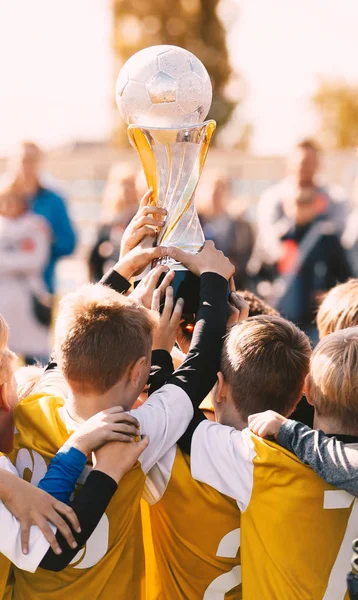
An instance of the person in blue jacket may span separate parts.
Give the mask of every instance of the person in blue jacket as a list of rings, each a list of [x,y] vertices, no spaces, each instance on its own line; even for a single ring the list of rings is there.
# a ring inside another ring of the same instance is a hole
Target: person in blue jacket
[[[58,260],[73,253],[76,243],[76,234],[68,214],[64,199],[56,192],[44,185],[41,180],[41,172],[43,153],[35,143],[28,141],[22,142],[15,156],[11,166],[12,176],[17,187],[28,199],[30,211],[42,216],[48,221],[52,234],[52,243],[49,261],[44,270],[44,281],[49,292],[53,294],[55,286],[55,267]]]

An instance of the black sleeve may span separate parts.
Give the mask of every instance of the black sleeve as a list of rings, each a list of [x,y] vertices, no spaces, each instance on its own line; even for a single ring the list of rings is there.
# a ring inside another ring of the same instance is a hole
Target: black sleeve
[[[174,371],[174,367],[171,355],[165,350],[155,350],[152,352],[151,367],[150,374],[148,382],[149,387],[148,394],[149,395],[156,391],[164,385],[172,375]]]
[[[220,369],[222,345],[226,331],[228,284],[224,278],[214,273],[204,273],[200,279],[200,303],[190,348],[187,356],[182,365],[167,379],[167,383],[179,386],[187,393],[192,402],[194,410],[194,416],[188,428],[178,443],[179,447],[186,453],[190,453],[191,439],[197,426],[205,417],[199,408],[201,403],[215,385],[217,378],[217,373]]]
[[[62,550],[62,555],[56,555],[50,547],[38,567],[52,571],[61,571],[67,566],[92,534],[99,522],[117,488],[117,484],[111,477],[100,471],[93,470],[89,475],[85,483],[76,496],[70,505],[78,517],[81,527],[81,533],[72,532],[77,543],[76,549],[70,548],[61,533],[57,530],[56,537]]]
[[[117,272],[113,269],[111,269],[103,276],[99,283],[106,286],[110,287],[119,293],[126,293],[131,286],[130,282]]]

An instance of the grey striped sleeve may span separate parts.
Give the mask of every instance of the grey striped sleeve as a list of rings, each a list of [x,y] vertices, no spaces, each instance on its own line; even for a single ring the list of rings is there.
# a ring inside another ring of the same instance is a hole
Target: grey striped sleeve
[[[289,420],[281,426],[278,437],[278,442],[284,447],[292,452],[298,457],[300,461],[311,466],[320,477],[330,484],[336,487],[345,490],[358,498],[358,445],[345,444],[339,441],[334,437],[329,437],[319,430],[313,430],[299,422],[291,420]]]

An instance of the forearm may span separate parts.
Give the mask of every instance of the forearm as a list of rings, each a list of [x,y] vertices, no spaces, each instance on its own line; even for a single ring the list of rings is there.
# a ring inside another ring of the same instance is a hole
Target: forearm
[[[201,276],[200,297],[200,304],[189,352],[181,366],[177,369],[169,379],[168,383],[180,386],[189,396],[196,409],[215,384],[220,365],[223,339],[226,332],[227,312],[227,281],[222,277],[213,273],[205,273]]]
[[[61,448],[51,461],[45,477],[39,482],[38,487],[62,502],[69,503],[70,498],[75,489],[76,483],[86,464],[87,458],[84,454],[74,447],[69,446]]]
[[[298,422],[290,420],[281,426],[278,436],[278,442],[287,449],[293,452],[298,457],[300,461],[311,466],[318,475],[330,484],[346,491],[358,497],[358,451],[346,445],[335,438],[326,436],[322,431],[316,431]]]
[[[165,350],[154,350],[152,353],[151,367],[150,374],[148,382],[149,387],[148,394],[149,395],[156,391],[166,383],[172,375],[174,371],[174,367],[172,358],[169,352]]]
[[[70,505],[76,514],[80,523],[81,531],[79,534],[72,530],[74,536],[77,543],[76,549],[70,548],[60,533],[56,532],[56,538],[62,550],[62,555],[56,555],[51,548],[46,553],[39,566],[44,569],[54,571],[61,571],[71,562],[79,550],[87,541],[97,526],[117,488],[116,482],[110,477],[103,472],[94,470],[90,474],[85,483],[76,496]]]
[[[130,282],[117,271],[115,269],[111,269],[104,275],[100,281],[101,284],[110,287],[119,293],[126,293],[131,286]]]

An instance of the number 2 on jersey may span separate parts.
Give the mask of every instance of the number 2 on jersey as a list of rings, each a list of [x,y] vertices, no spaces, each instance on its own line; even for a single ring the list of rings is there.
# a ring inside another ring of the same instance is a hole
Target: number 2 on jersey
[[[229,572],[221,575],[212,582],[207,589],[202,600],[224,600],[226,594],[241,583],[241,566],[236,566]],[[239,528],[230,532],[223,537],[218,547],[216,557],[235,558],[240,546],[240,529]]]

